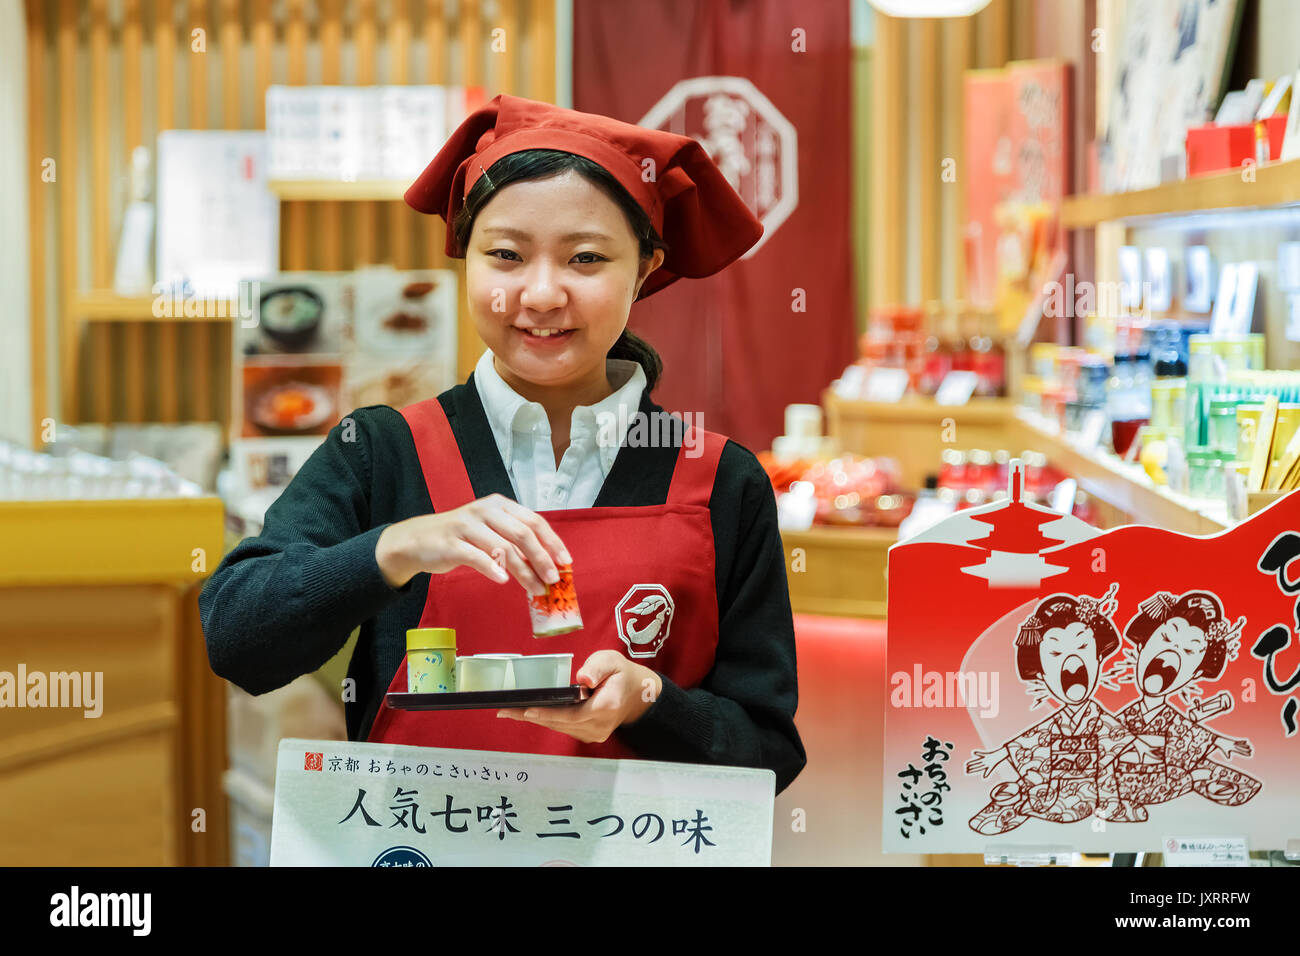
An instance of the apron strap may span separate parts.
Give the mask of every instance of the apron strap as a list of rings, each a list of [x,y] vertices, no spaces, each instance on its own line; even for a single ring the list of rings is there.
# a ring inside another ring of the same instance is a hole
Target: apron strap
[[[668,504],[698,505],[708,507],[721,454],[728,439],[723,435],[697,428],[692,425],[679,449],[677,459],[666,500]]]
[[[443,513],[473,501],[475,496],[463,459],[441,402],[435,397],[406,407],[400,411],[410,428],[425,481],[435,513]]]

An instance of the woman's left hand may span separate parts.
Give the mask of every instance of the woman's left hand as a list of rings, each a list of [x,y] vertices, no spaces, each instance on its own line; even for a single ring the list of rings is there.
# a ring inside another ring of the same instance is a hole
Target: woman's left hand
[[[586,743],[605,742],[616,728],[639,719],[657,699],[662,690],[662,681],[657,673],[613,650],[601,650],[592,654],[577,672],[576,683],[591,688],[591,696],[583,703],[560,707],[530,708],[509,708],[498,711],[498,716],[527,721],[564,733]]]

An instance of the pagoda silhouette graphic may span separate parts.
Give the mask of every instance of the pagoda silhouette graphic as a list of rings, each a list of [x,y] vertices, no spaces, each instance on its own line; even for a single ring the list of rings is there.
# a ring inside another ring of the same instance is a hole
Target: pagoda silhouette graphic
[[[1057,537],[1043,533],[1042,526],[1061,521],[1066,516],[1023,500],[1024,468],[1020,459],[1013,459],[1010,464],[1009,481],[1009,498],[998,504],[969,515],[975,520],[991,526],[992,530],[982,538],[966,540],[966,544],[989,551],[987,558],[979,564],[962,566],[963,573],[985,578],[991,588],[1037,587],[1043,579],[1065,572],[1069,567],[1050,564],[1042,553],[1067,543],[1072,536]]]

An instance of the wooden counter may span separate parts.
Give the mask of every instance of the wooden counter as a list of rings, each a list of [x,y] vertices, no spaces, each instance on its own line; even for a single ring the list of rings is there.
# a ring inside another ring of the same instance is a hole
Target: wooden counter
[[[198,586],[222,558],[222,508],[217,498],[163,500],[0,502],[0,671],[17,674],[100,673],[99,696],[94,706],[5,707],[0,714],[0,864],[8,866],[103,866],[220,865],[228,861],[227,810],[219,779],[225,764],[225,684],[210,671],[197,613]]]
[[[888,548],[898,540],[896,530],[888,529],[819,526],[805,531],[782,531],[787,560],[787,573],[792,609],[796,613],[865,618],[884,618],[886,611],[886,569]]]

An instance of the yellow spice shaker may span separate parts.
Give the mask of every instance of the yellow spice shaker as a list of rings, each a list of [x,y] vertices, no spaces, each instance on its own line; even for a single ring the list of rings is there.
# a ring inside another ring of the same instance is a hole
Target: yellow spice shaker
[[[454,628],[417,628],[408,630],[406,635],[407,651],[408,691],[412,693],[429,693],[452,692],[456,690],[455,675],[456,641]]]

